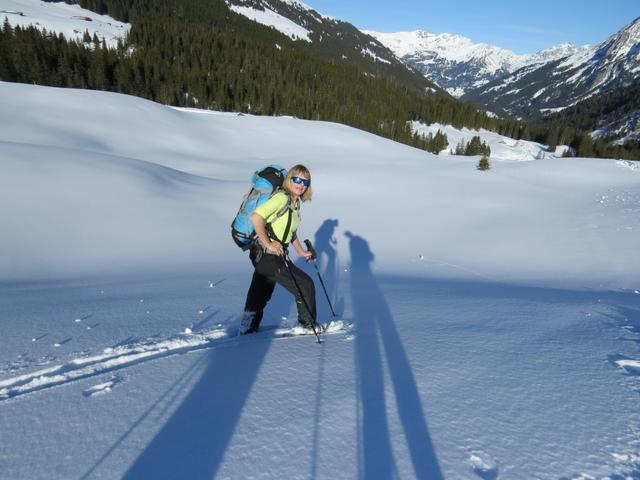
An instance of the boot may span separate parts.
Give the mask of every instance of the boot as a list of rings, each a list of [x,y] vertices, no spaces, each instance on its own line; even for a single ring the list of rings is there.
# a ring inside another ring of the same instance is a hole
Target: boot
[[[238,334],[242,335],[256,332],[258,330],[258,326],[253,324],[256,317],[256,312],[246,311],[242,315],[240,321],[240,325],[238,330]]]

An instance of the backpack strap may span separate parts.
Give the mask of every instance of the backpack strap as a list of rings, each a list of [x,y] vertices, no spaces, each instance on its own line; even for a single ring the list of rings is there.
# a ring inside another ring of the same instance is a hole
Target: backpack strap
[[[287,249],[284,243],[284,240],[288,237],[290,229],[292,217],[292,212],[290,208],[288,211],[288,217],[286,226],[282,241],[279,242],[282,244],[285,253]]]
[[[274,194],[274,195],[277,193],[282,192],[286,195],[287,199],[287,201],[285,205],[277,212],[275,217],[273,218],[272,222],[276,220],[286,213],[287,211],[292,209],[292,203],[291,198],[289,194],[285,189],[279,188],[278,188]]]
[[[252,193],[256,190],[252,186],[244,197],[236,215],[236,216],[239,215],[246,206],[250,198]]]
[[[283,191],[287,197],[287,201],[286,205],[279,210],[274,217],[270,222],[266,224],[266,229],[269,236],[273,238],[281,244],[285,246],[284,240],[288,237],[290,230],[292,218],[292,214],[293,206],[290,196],[286,190],[282,189],[278,189],[276,193]],[[271,227],[271,223],[283,216],[283,215],[288,212],[288,217],[287,222],[284,233],[283,238],[279,239]]]

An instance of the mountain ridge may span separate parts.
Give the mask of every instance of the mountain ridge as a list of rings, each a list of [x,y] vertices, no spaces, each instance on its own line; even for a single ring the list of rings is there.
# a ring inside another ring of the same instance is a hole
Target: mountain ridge
[[[407,32],[385,33],[365,30],[365,32],[376,38],[394,52],[397,56],[429,78],[453,96],[460,97],[471,90],[508,75],[528,65],[547,63],[570,55],[579,49],[568,43],[560,44],[540,51],[535,54],[520,55],[504,48],[483,43],[477,43],[461,35],[446,33],[434,34],[420,30]]]
[[[338,62],[350,62],[372,75],[393,78],[400,83],[420,91],[428,93],[445,92],[433,82],[411,66],[401,60],[386,46],[373,37],[361,31],[351,24],[335,18],[321,14],[305,3],[294,0],[225,0],[226,5],[233,11],[250,19],[271,27],[287,35],[299,44],[299,48],[305,49],[331,61]],[[304,36],[298,35],[296,39],[290,35],[282,22],[290,21],[306,31]],[[270,19],[260,18],[260,12],[270,12]]]
[[[431,79],[450,94],[465,101],[469,101],[501,116],[512,116],[520,119],[549,122],[568,121],[574,128],[585,128],[591,131],[594,138],[613,138],[616,142],[637,141],[638,110],[632,86],[640,84],[640,17],[596,45],[575,46],[569,43],[562,43],[529,55],[519,55],[509,50],[487,44],[477,43],[463,36],[448,33],[433,34],[419,30],[408,32],[382,33],[366,31],[391,49],[396,55]],[[566,115],[559,115],[564,110],[568,110]]]
[[[521,69],[504,78],[493,81],[465,94],[462,98],[481,105],[497,104],[509,114],[527,118],[538,118],[545,114],[571,107],[592,97],[603,94],[616,88],[622,88],[640,81],[640,17],[594,47],[584,47],[566,58],[552,61],[526,70]]]

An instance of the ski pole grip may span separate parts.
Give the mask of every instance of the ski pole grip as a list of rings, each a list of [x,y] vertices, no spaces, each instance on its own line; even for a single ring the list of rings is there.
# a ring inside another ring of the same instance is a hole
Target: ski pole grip
[[[315,250],[310,240],[308,239],[304,240],[304,242],[306,246],[308,251],[310,251],[312,254],[313,259],[316,259],[317,257],[316,251]]]

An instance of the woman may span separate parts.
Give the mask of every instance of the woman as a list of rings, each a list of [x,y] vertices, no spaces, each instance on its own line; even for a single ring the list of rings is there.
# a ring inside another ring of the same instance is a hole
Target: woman
[[[262,319],[265,306],[271,297],[276,283],[281,285],[295,296],[299,323],[305,327],[311,327],[316,321],[315,287],[312,278],[290,262],[286,265],[285,252],[290,243],[299,255],[308,261],[313,258],[312,253],[304,249],[296,235],[296,231],[300,222],[300,204],[312,198],[311,177],[309,170],[304,165],[296,165],[290,169],[283,183],[283,189],[275,194],[253,212],[251,218],[256,234],[256,239],[250,248],[250,258],[255,269],[245,304],[245,310],[241,320],[240,334],[257,332]]]

